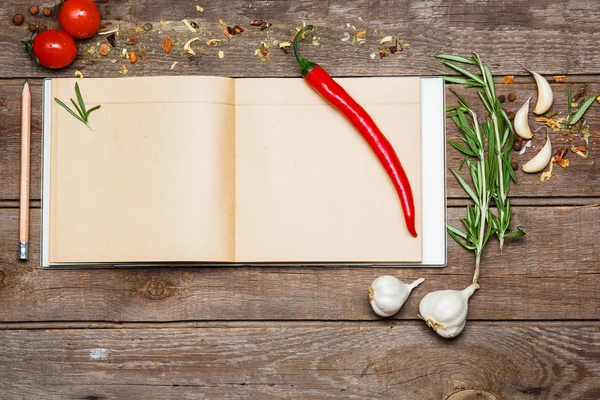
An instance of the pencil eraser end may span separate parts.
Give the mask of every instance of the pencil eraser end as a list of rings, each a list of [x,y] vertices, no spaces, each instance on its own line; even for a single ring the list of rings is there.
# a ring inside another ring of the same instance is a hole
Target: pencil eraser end
[[[28,242],[19,242],[19,260],[28,260]]]

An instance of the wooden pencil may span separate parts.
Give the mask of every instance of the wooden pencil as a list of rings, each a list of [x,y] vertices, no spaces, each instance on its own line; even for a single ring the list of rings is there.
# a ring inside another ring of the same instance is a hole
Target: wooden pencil
[[[30,143],[31,111],[31,96],[28,81],[26,81],[22,93],[21,148],[20,181],[20,214],[19,237],[19,260],[28,260],[29,240],[29,198],[30,176]]]

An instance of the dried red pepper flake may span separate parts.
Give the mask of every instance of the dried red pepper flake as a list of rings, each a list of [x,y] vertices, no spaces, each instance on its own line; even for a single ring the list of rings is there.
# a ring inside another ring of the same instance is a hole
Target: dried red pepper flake
[[[587,91],[587,84],[584,85],[584,86],[580,88],[576,94],[574,95],[572,99],[573,103],[575,103],[579,101],[582,97],[584,97]]]
[[[106,44],[102,44],[99,49],[98,52],[99,54],[103,56],[107,56],[111,51],[110,47]]]
[[[144,62],[148,57],[149,56],[147,52],[142,50],[138,54],[140,58],[141,58]]]
[[[230,41],[233,37],[233,35],[227,31],[229,30],[227,29],[225,29],[223,33],[224,33],[224,35],[228,37],[228,38]]]
[[[261,27],[259,28],[262,30],[264,30],[272,26],[272,24],[263,20],[252,20],[249,25]]]
[[[510,75],[508,75],[504,77],[504,84],[513,84],[514,82],[514,76]]]
[[[552,159],[553,162],[559,165],[564,168],[565,168],[569,165],[569,161],[566,157],[567,152],[567,148],[559,148],[555,153]]]
[[[126,42],[129,45],[137,45],[139,41],[139,39],[137,35],[133,35],[129,36]]]
[[[571,147],[571,151],[575,153],[581,157],[585,159],[587,159],[589,154],[587,150],[586,146],[581,145],[576,147],[572,145]]]
[[[231,35],[237,35],[243,32],[244,30],[241,26],[237,25],[236,25],[233,27],[227,26],[226,28],[227,32]]]
[[[164,51],[168,53],[170,52],[174,44],[175,46],[175,41],[168,37],[169,36],[164,36],[166,37],[164,38],[161,46]]]

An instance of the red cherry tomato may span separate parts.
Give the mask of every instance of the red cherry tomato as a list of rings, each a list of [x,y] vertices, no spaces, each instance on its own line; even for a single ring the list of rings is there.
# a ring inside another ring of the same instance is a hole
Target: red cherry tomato
[[[98,7],[93,0],[67,0],[62,4],[58,14],[58,21],[64,31],[76,39],[86,39],[94,35],[98,30],[100,26],[101,16]]]
[[[36,36],[31,47],[32,52],[38,60],[39,64],[48,68],[57,69],[65,67],[73,62],[77,54],[77,48],[73,38],[63,31],[55,30],[48,30],[40,33]]]

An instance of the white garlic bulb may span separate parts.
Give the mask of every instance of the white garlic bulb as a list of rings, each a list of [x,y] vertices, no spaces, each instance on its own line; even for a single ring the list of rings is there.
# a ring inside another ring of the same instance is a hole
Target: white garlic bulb
[[[424,281],[423,277],[410,284],[406,284],[396,277],[388,275],[384,275],[377,278],[373,281],[369,290],[369,298],[371,306],[376,314],[383,317],[388,317],[397,313],[405,302],[412,290]]]
[[[432,292],[428,294],[421,300],[419,310],[420,316],[426,323],[430,327],[439,335],[445,338],[450,338],[458,336],[465,327],[468,308],[468,301],[471,296],[479,287],[478,283],[473,283],[462,291],[452,290],[441,290]]]

